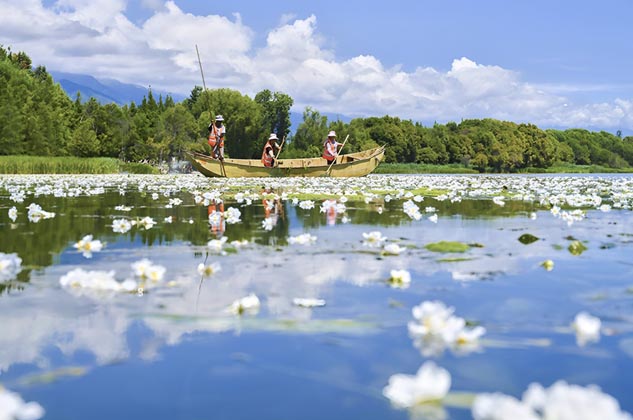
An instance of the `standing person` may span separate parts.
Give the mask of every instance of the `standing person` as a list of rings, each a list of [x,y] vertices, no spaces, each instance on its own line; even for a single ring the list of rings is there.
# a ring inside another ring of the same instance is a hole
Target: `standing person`
[[[271,133],[267,141],[264,146],[261,160],[264,166],[269,167],[273,167],[275,163],[275,156],[274,149],[280,150],[280,146],[276,143],[278,139],[275,133]]]
[[[209,132],[208,142],[212,149],[211,156],[217,159],[222,160],[224,159],[224,144],[226,129],[227,128],[223,125],[224,119],[222,115],[217,115],[213,123],[209,124],[208,128]]]
[[[336,140],[336,134],[333,130],[328,133],[328,136],[324,143],[324,148],[322,157],[326,160],[328,164],[334,164],[338,155],[338,149],[341,145]]]

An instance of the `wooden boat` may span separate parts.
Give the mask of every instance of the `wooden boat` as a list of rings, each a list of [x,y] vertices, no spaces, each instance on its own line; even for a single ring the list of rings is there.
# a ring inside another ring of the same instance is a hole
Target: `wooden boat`
[[[321,176],[344,177],[357,177],[364,176],[370,173],[377,167],[384,157],[385,147],[381,146],[373,149],[338,156],[334,165],[328,170],[328,162],[323,158],[279,159],[276,167],[271,168],[265,167],[259,159],[237,159],[225,158],[222,162],[209,156],[193,152],[186,153],[194,168],[207,177],[225,177],[229,178],[244,177],[316,177]]]

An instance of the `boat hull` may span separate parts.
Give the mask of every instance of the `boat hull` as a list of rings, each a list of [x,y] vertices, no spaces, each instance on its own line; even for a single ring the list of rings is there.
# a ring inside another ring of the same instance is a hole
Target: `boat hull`
[[[290,159],[278,159],[278,166],[271,168],[265,167],[259,160],[249,159],[233,159],[227,158],[221,161],[199,153],[189,153],[187,156],[193,167],[204,175],[210,177],[225,177],[229,178],[248,177],[317,177],[321,176],[342,177],[357,177],[364,176],[372,172],[384,158],[384,146],[360,152],[339,156],[336,163],[328,170],[327,160],[320,158]]]

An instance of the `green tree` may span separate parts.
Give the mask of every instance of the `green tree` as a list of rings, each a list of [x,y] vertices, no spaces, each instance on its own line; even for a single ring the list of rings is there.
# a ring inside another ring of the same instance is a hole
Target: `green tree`
[[[322,154],[323,144],[328,132],[327,117],[322,115],[317,111],[307,106],[303,113],[303,121],[299,125],[288,148],[286,156],[292,157],[307,156],[319,156]]]
[[[276,133],[280,139],[288,135],[290,131],[291,122],[290,119],[290,110],[293,104],[293,100],[289,95],[279,92],[272,93],[267,89],[256,94],[254,99],[262,108],[263,130],[272,133]]]
[[[91,117],[82,121],[71,135],[67,147],[70,153],[75,156],[84,157],[91,157],[98,156],[100,147],[96,134],[93,128],[94,122]]]

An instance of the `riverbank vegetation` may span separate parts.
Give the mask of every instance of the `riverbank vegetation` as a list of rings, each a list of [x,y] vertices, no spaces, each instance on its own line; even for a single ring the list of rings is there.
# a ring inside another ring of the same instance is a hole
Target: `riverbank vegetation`
[[[102,157],[86,158],[68,156],[64,157],[54,156],[0,156],[0,174],[110,174],[123,173],[146,174],[156,174],[160,171],[154,166],[142,163],[127,163],[115,158]]]
[[[314,109],[305,108],[303,120],[291,135],[290,110],[294,101],[286,93],[263,90],[252,98],[232,89],[217,89],[204,92],[200,86],[193,87],[190,97],[177,104],[171,96],[155,98],[151,89],[140,104],[101,104],[93,98],[85,100],[78,95],[72,101],[41,65],[33,68],[27,54],[0,47],[0,155],[99,157],[115,158],[124,161],[166,161],[172,158],[182,159],[186,150],[209,152],[206,142],[207,127],[213,115],[224,114],[227,128],[226,155],[236,158],[259,158],[263,144],[271,131],[287,138],[281,158],[321,155],[322,143],[328,130],[336,130],[340,139],[350,136],[343,152],[353,152],[380,145],[387,145],[385,163],[398,164],[378,169],[383,173],[387,168],[399,173],[434,172],[582,172],[600,168],[598,172],[633,171],[633,136],[621,138],[620,133],[593,132],[582,129],[544,130],[534,125],[487,119],[435,124],[430,127],[394,116],[355,118],[349,122],[331,121]]]

